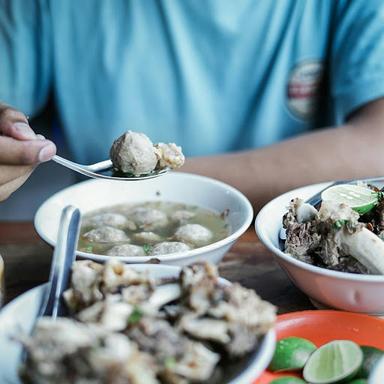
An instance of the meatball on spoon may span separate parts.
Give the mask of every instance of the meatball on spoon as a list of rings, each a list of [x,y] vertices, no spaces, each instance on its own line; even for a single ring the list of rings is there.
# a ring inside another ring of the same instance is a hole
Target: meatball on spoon
[[[136,132],[128,131],[114,141],[110,151],[110,159],[89,165],[85,165],[79,164],[56,155],[51,159],[62,165],[86,176],[93,178],[98,178],[115,180],[134,181],[154,178],[166,174],[170,169],[182,167],[184,160],[184,156],[181,151],[181,148],[172,143],[170,144],[159,143],[154,145],[146,135]]]

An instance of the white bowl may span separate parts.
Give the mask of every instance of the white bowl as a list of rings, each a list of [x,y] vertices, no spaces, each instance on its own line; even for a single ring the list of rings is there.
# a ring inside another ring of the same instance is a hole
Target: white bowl
[[[0,383],[8,383],[19,384],[18,373],[18,367],[20,363],[21,349],[20,344],[12,340],[11,337],[25,333],[29,334],[31,332],[43,295],[45,285],[41,285],[21,295],[6,306],[0,312]],[[260,375],[267,366],[272,358],[275,347],[275,333],[272,329],[262,338],[256,350],[243,363],[244,367],[237,376],[231,379],[229,384],[238,384],[249,383]],[[138,264],[131,267],[141,271],[149,270],[151,275],[155,278],[177,277],[180,271],[180,267],[163,265],[151,265],[149,264],[143,265]],[[230,284],[227,280],[221,279],[222,284]]]
[[[302,262],[283,252],[279,246],[279,233],[282,227],[282,218],[288,207],[290,200],[296,197],[306,200],[321,190],[327,187],[331,183],[322,183],[299,188],[284,194],[270,201],[259,213],[255,222],[256,233],[264,245],[273,252],[278,262],[296,286],[309,296],[313,303],[318,307],[328,307],[337,309],[374,315],[384,315],[384,296],[380,292],[384,292],[384,276],[363,275],[340,272],[318,267]]]
[[[380,360],[374,368],[372,373],[371,373],[369,377],[368,384],[383,384],[384,380],[384,358],[381,358]]]
[[[76,206],[84,214],[93,210],[113,205],[125,203],[137,203],[147,201],[168,201],[195,205],[212,210],[219,213],[229,208],[229,213],[227,218],[230,228],[230,235],[223,239],[209,245],[185,252],[159,256],[154,257],[164,263],[178,265],[185,265],[201,261],[209,261],[213,263],[218,263],[240,235],[244,233],[251,223],[253,218],[253,210],[251,204],[245,196],[233,187],[210,178],[184,173],[170,173],[159,178],[137,182],[125,182],[101,180],[92,180],[80,183],[65,189],[57,193],[44,202],[35,215],[35,227],[40,236],[48,243],[53,246],[56,244],[57,234],[61,212],[65,206],[70,205]],[[143,263],[154,258],[153,256],[131,257],[114,257],[128,263]],[[77,255],[98,261],[105,261],[111,257],[78,251]]]

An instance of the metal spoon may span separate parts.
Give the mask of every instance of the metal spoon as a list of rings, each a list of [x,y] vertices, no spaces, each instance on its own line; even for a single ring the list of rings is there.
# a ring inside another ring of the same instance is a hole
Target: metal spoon
[[[48,316],[55,319],[59,316],[65,315],[66,311],[62,301],[62,294],[67,287],[70,273],[72,265],[76,257],[76,248],[79,235],[80,221],[80,211],[76,208],[72,206],[67,206],[62,212],[59,229],[57,243],[54,251],[48,285],[43,297],[39,312],[37,317]]]
[[[76,257],[76,248],[79,234],[80,224],[80,211],[76,208],[72,206],[67,206],[62,213],[59,227],[57,244],[54,250],[50,273],[49,280],[44,288],[44,292],[41,300],[39,309],[34,320],[34,325],[32,328],[32,333],[38,320],[43,316],[50,317],[54,320],[59,316],[64,316],[67,314],[62,299],[62,295],[67,287],[72,264]],[[27,358],[27,350],[25,346],[22,349],[20,358],[23,363]]]
[[[88,165],[84,165],[76,163],[56,155],[51,159],[59,164],[64,166],[88,177],[95,178],[107,179],[111,180],[132,181],[136,181],[149,179],[157,177],[166,174],[169,170],[169,168],[165,168],[160,170],[155,170],[150,173],[143,175],[138,176],[126,175],[120,173],[116,174],[113,169],[113,166],[111,160],[107,160],[99,162],[94,164]]]

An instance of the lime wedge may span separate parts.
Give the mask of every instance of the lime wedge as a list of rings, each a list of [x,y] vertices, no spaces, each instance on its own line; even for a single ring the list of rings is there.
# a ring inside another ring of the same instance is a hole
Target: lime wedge
[[[268,384],[305,384],[307,383],[303,380],[299,378],[293,377],[280,377],[282,378],[275,379]]]
[[[355,379],[353,380],[348,382],[347,384],[368,384],[368,381],[365,379]]]
[[[316,347],[313,343],[306,339],[297,337],[288,337],[278,341],[276,347],[274,355],[268,369],[273,372],[294,371],[302,369],[312,352],[316,350]]]
[[[358,373],[357,372],[357,377],[362,378],[368,378],[374,367],[378,362],[384,355],[383,351],[377,348],[369,346],[362,346],[360,347],[363,353],[363,362],[361,367]]]
[[[322,346],[313,353],[309,358],[303,370],[303,376],[306,381],[315,384],[327,384],[336,383],[342,380],[352,379],[360,368],[363,361],[363,352],[357,344],[348,340],[336,340]]]
[[[356,185],[348,184],[341,184],[329,188],[322,192],[321,197],[323,201],[332,201],[338,203],[343,203],[349,206],[361,215],[368,212],[377,204],[378,200],[378,194],[370,189],[366,187]]]

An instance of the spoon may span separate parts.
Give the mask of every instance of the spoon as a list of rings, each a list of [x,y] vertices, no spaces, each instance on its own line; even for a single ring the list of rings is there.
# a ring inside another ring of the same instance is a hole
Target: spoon
[[[72,206],[66,206],[62,213],[59,227],[57,243],[54,252],[51,267],[48,286],[44,294],[38,314],[38,317],[44,316],[48,316],[55,319],[59,316],[65,315],[66,311],[62,301],[62,294],[67,287],[71,268],[76,256],[76,247],[79,235],[80,221],[80,211],[76,208]]]
[[[58,316],[65,316],[67,312],[62,300],[62,295],[67,287],[72,264],[76,256],[75,252],[79,234],[80,222],[80,211],[76,208],[72,206],[67,206],[62,213],[59,227],[57,244],[54,250],[50,272],[49,280],[44,290],[39,309],[34,320],[34,325],[42,317],[49,317],[56,321]],[[23,363],[27,358],[27,351],[24,345],[22,349],[20,358]],[[32,330],[36,327],[33,325]]]
[[[88,177],[95,178],[107,179],[111,180],[130,181],[136,181],[149,179],[157,177],[166,174],[169,170],[169,168],[165,168],[160,170],[155,170],[147,174],[143,175],[135,176],[128,174],[120,173],[116,173],[113,168],[112,160],[107,160],[96,163],[89,165],[84,165],[76,163],[56,155],[51,159],[59,164],[64,166]]]

